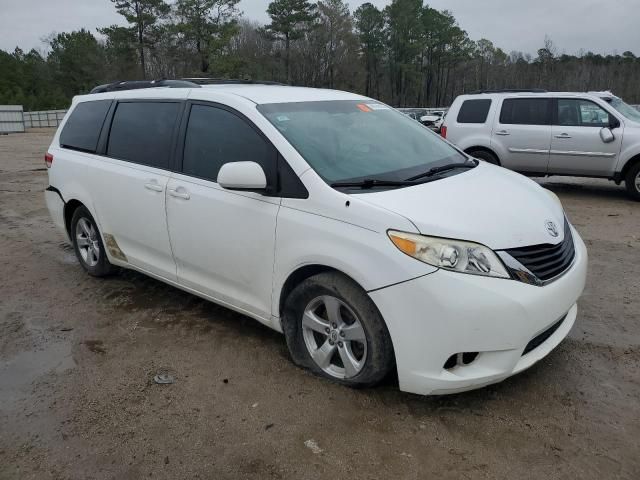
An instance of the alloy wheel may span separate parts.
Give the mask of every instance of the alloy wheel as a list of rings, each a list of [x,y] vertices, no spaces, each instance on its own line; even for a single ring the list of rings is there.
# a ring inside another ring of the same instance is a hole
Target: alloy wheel
[[[98,240],[97,231],[92,222],[83,217],[78,220],[76,224],[76,231],[75,231],[78,250],[85,264],[91,267],[97,266],[100,256],[100,245]]]
[[[347,379],[354,377],[361,371],[365,364],[367,357],[367,342],[365,332],[361,322],[351,308],[344,302],[335,296],[323,295],[312,300],[305,308],[302,321],[302,332],[306,348],[316,365],[326,373],[336,378]]]

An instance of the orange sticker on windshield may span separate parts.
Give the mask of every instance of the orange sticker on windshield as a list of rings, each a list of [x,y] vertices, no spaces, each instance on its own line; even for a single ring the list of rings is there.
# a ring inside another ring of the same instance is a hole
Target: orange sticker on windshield
[[[372,110],[365,104],[356,104],[357,108],[364,112],[371,112]]]

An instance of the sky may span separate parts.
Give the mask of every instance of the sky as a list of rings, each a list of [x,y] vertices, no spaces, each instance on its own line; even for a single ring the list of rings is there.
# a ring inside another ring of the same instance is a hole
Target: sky
[[[452,12],[462,28],[467,31],[471,39],[487,38],[508,53],[514,50],[535,54],[542,46],[546,34],[552,39],[559,53],[575,54],[581,50],[599,53],[622,53],[629,50],[640,56],[640,29],[637,22],[640,17],[640,0],[618,0],[606,2],[599,0],[427,0],[429,6],[441,10],[447,9]],[[24,50],[46,48],[42,40],[53,32],[70,31],[84,27],[95,33],[95,28],[123,22],[109,0],[0,0],[0,49],[11,51],[18,45]],[[270,0],[241,0],[239,7],[248,18],[265,23],[269,20],[265,11]],[[379,8],[383,8],[391,0],[369,0]],[[365,0],[350,0],[349,5],[353,11]]]

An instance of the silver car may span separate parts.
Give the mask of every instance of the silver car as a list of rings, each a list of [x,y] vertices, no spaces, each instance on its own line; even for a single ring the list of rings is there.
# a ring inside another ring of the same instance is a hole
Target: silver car
[[[479,91],[457,97],[451,106],[441,130],[441,135],[474,157],[532,176],[563,175],[607,178],[619,184],[624,181],[630,196],[640,201],[640,112],[609,92],[572,93],[535,90]]]

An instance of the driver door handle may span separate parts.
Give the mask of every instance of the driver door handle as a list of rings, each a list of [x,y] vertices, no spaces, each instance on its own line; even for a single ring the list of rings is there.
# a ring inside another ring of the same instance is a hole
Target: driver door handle
[[[562,133],[562,134],[555,135],[555,138],[564,139],[572,138],[571,136],[566,133]]]
[[[146,189],[158,192],[162,192],[164,190],[163,186],[159,185],[157,182],[153,181],[150,182],[146,183],[145,182],[144,186]]]
[[[185,191],[186,190],[179,188],[181,189],[169,189],[168,191],[170,195],[174,197],[179,198],[186,200],[190,200],[190,196],[189,193]]]

